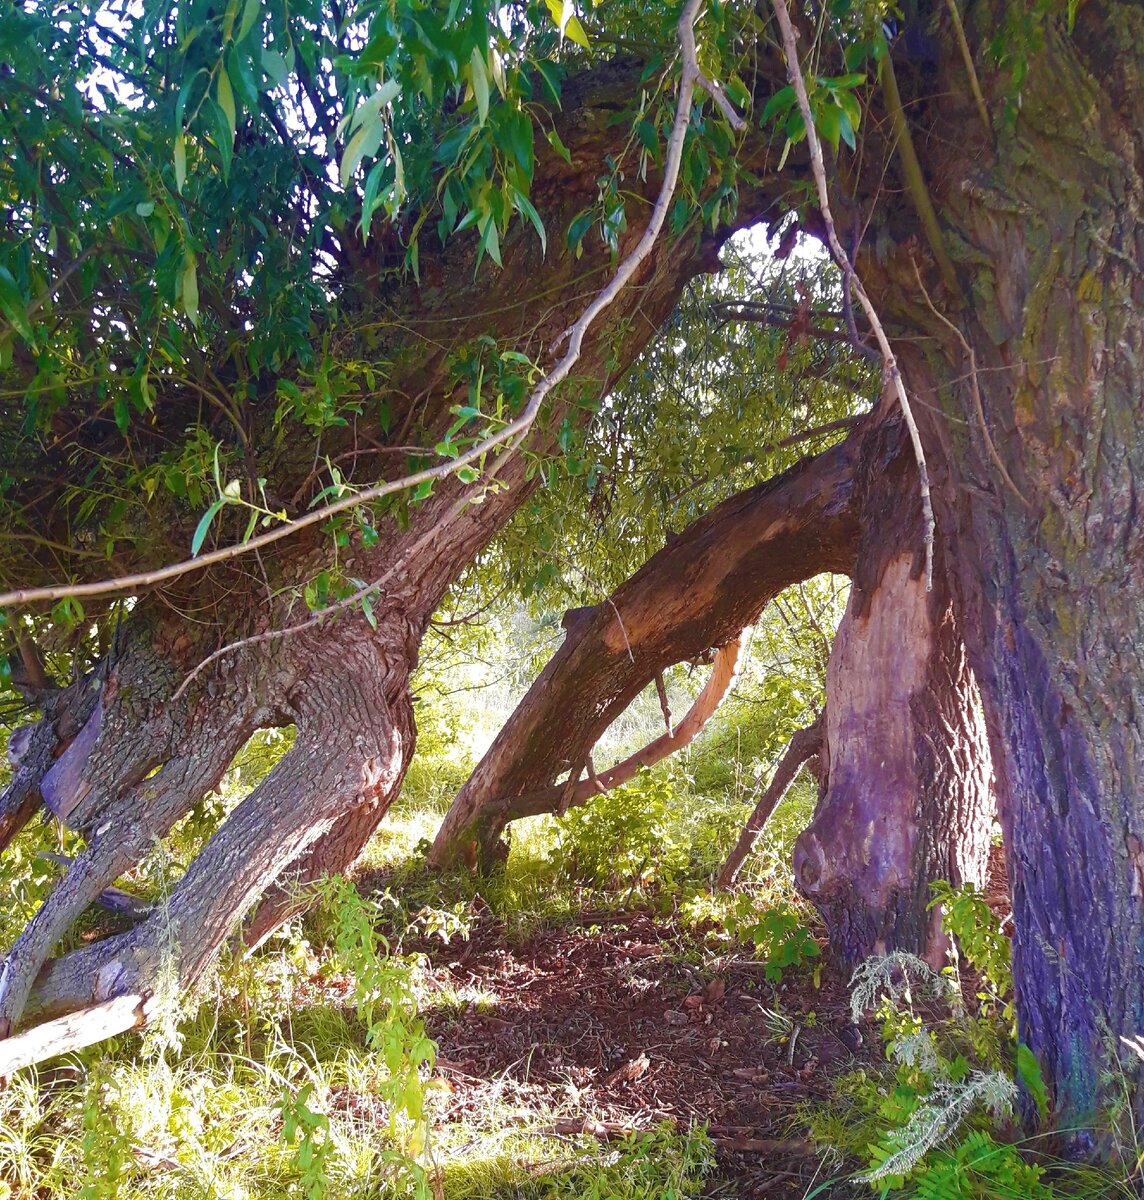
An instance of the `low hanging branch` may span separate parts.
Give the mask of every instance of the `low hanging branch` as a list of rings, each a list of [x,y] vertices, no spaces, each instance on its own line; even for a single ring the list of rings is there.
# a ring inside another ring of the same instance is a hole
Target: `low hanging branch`
[[[909,433],[918,468],[920,493],[923,514],[926,581],[927,591],[932,589],[934,518],[924,449],[896,358],[878,314],[838,236],[831,211],[823,156],[797,51],[797,35],[790,18],[786,0],[771,0],[782,35],[789,81],[796,95],[806,132],[811,165],[830,250],[844,277],[844,287],[856,295],[874,334],[882,357],[884,373],[892,383]]]
[[[793,735],[769,785],[759,800],[717,878],[716,887],[723,890],[732,886],[771,815],[786,794],[803,764],[821,752],[825,727],[825,711],[809,726],[798,731]]]
[[[316,509],[287,524],[246,540],[155,570],[83,584],[21,589],[0,593],[0,608],[79,597],[138,591],[262,548],[307,527],[319,524],[340,513],[422,483],[441,480],[484,458],[492,450],[504,444],[514,451],[527,436],[547,396],[570,375],[581,355],[584,340],[592,324],[616,299],[651,252],[667,218],[677,184],[696,86],[707,91],[735,131],[747,128],[719,86],[700,71],[694,28],[703,0],[688,0],[677,25],[682,64],[675,116],[666,149],[662,183],[650,219],[635,247],[619,266],[610,282],[597,294],[575,323],[558,338],[552,351],[567,343],[566,351],[534,389],[522,412],[502,429],[447,462],[363,490]],[[338,607],[348,606],[378,587],[375,582]],[[480,482],[464,494],[470,498],[479,494]]]
[[[678,725],[617,764],[601,773],[590,767],[587,778],[577,780],[571,788],[562,784],[515,797],[509,802],[512,819],[554,811],[564,812],[571,807],[582,805],[596,795],[606,793],[630,781],[643,769],[653,765],[689,744],[706,725],[734,684],[741,664],[742,634],[717,649],[709,679],[690,709]]]

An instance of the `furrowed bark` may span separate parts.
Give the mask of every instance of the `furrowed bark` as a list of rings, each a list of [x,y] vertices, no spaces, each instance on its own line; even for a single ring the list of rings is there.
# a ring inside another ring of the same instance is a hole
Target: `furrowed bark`
[[[1013,960],[1020,1038],[1038,1057],[1052,1096],[1053,1121],[1091,1144],[1103,1110],[1127,1097],[1136,1129],[1144,1127],[1143,1064],[1117,1040],[1144,1029],[1144,761],[1144,578],[1138,484],[1144,473],[1144,402],[1139,365],[1144,359],[1144,133],[1144,9],[1112,0],[1080,5],[1071,32],[1063,15],[1043,15],[1016,106],[1011,84],[987,49],[996,30],[1030,12],[1023,4],[998,1],[962,8],[982,92],[993,108],[997,141],[976,143],[976,104],[951,30],[940,37],[933,83],[915,95],[900,72],[905,109],[924,135],[914,138],[951,257],[972,304],[964,310],[948,307],[927,263],[919,264],[929,300],[914,275],[908,218],[859,267],[888,323],[901,333],[900,356],[933,464],[939,537],[946,549],[958,620],[980,685],[993,756],[1014,908]],[[933,316],[931,302],[960,332]]]
[[[916,490],[916,466],[899,422],[884,422],[870,435],[882,448],[861,463],[858,485],[863,524],[849,603],[833,645],[828,667],[824,750],[825,786],[812,821],[795,843],[795,879],[825,916],[833,951],[848,965],[889,949],[906,950],[942,964],[946,945],[935,916],[927,911],[932,880],[984,883],[994,805],[989,753],[978,693],[953,616],[949,587],[941,570],[935,572],[933,589],[926,592],[922,551],[922,518]],[[934,562],[943,567],[940,544]]]
[[[580,772],[600,735],[642,689],[666,667],[700,655],[738,635],[782,588],[823,571],[849,572],[858,535],[851,493],[852,464],[861,439],[855,434],[837,446],[803,462],[778,477],[727,500],[691,526],[656,555],[605,602],[577,614],[564,643],[544,669],[455,800],[438,832],[430,858],[440,868],[454,863],[475,845],[484,853],[535,792],[551,797],[555,779],[565,770]]]
[[[794,734],[767,787],[747,821],[735,845],[717,876],[716,887],[725,890],[733,885],[771,815],[782,800],[797,776],[804,763],[820,755],[823,745],[824,715],[820,714],[810,726],[799,730]]]
[[[405,528],[374,513],[383,536],[364,543],[355,527],[338,556],[342,572],[375,583],[370,616],[346,610],[289,637],[280,632],[300,624],[298,593],[329,562],[329,544],[317,530],[301,531],[253,559],[218,564],[136,604],[95,686],[96,702],[72,746],[28,781],[89,843],[8,957],[0,990],[0,1021],[17,1022],[37,976],[32,1004],[50,1012],[86,1006],[124,992],[146,994],[160,968],[173,961],[180,981],[187,985],[204,970],[231,927],[284,870],[291,875],[254,920],[250,936],[262,938],[295,907],[290,897],[321,873],[349,867],[383,815],[406,768],[414,739],[407,682],[426,623],[445,590],[537,485],[523,454],[500,462],[496,487],[464,504],[458,480],[447,480],[409,513]],[[451,357],[480,337],[544,359],[614,270],[607,249],[591,243],[581,259],[556,239],[546,259],[532,234],[514,230],[502,245],[505,270],[473,272],[474,242],[463,240],[421,266],[425,286],[387,294],[367,352],[393,360],[385,392],[394,441],[435,440],[459,394]],[[50,962],[46,959],[81,908],[141,857],[220,776],[234,750],[257,728],[295,722],[300,736],[287,762],[231,814],[162,908],[134,930]],[[567,412],[581,420],[670,313],[687,278],[714,267],[725,230],[670,245],[658,242],[586,341],[575,372],[534,431],[533,450],[549,445]],[[548,227],[563,228],[596,193],[597,164],[622,134],[596,106],[629,93],[630,68],[612,67],[570,83],[560,121],[574,164],[544,160],[532,196]],[[323,451],[339,462],[347,479],[362,483],[402,472],[403,457],[376,457],[370,449],[387,443],[372,400],[368,416],[323,438]],[[300,513],[325,481],[314,473],[312,448],[254,426],[248,436],[273,444],[270,487]],[[384,685],[352,680],[339,690],[360,700],[349,704],[328,681],[365,651],[385,662]],[[765,205],[760,194],[744,193],[741,220],[749,223]],[[165,529],[188,538],[196,514],[178,513]],[[179,396],[156,406],[163,419],[181,420]],[[334,725],[322,725],[306,697],[320,695]],[[162,539],[152,539],[132,567],[164,553]],[[43,512],[44,526],[75,518],[61,509]],[[624,233],[622,255],[640,238],[639,224]],[[35,579],[34,563],[20,565],[20,583]]]

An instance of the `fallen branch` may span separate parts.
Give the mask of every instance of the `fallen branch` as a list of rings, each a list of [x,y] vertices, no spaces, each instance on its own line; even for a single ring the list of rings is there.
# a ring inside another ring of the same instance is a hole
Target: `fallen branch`
[[[147,1015],[145,999],[134,994],[118,996],[93,1006],[35,1026],[25,1031],[0,1040],[0,1079],[9,1076],[12,1072],[61,1055],[73,1052],[138,1027],[144,1023]]]
[[[825,713],[821,713],[811,725],[798,731],[793,735],[768,787],[759,800],[717,878],[716,888],[728,889],[735,881],[746,859],[751,852],[768,819],[784,796],[804,763],[822,750],[825,725]]]

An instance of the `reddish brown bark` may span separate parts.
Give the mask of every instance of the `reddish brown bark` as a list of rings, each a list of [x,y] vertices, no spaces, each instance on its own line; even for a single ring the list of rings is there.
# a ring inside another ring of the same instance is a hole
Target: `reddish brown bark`
[[[641,690],[673,663],[695,658],[737,636],[781,589],[823,571],[849,571],[857,536],[851,491],[853,461],[860,439],[856,435],[776,478],[729,499],[682,532],[602,604],[581,612],[571,624],[565,642],[546,666],[453,803],[436,837],[430,860],[440,867],[456,861],[474,843],[486,854],[507,822],[527,813],[557,809],[561,792],[553,783],[562,772],[570,769],[576,783],[598,738]]]

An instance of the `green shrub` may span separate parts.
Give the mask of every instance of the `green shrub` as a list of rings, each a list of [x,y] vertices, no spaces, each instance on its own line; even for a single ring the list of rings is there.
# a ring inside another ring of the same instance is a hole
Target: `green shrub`
[[[765,977],[776,984],[788,969],[797,969],[817,962],[822,950],[810,928],[804,923],[803,915],[789,905],[760,905],[758,896],[744,891],[736,896],[731,909],[724,917],[724,928],[729,936],[752,946],[756,957],[765,963]],[[815,981],[817,985],[819,968],[815,965]]]
[[[560,876],[569,882],[601,890],[613,890],[652,881],[664,888],[673,885],[685,870],[690,860],[690,845],[679,823],[674,782],[666,774],[644,771],[633,782],[570,810],[560,823],[556,843],[548,857]]]

